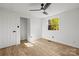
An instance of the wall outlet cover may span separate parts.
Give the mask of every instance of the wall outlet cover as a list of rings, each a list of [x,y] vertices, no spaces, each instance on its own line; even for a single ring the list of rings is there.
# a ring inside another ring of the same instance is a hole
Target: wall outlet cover
[[[51,37],[54,38],[54,36]]]

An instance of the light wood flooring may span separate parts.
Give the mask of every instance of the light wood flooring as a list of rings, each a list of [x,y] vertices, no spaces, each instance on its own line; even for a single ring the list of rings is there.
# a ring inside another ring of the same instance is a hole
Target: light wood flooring
[[[0,49],[0,55],[3,56],[78,56],[79,54],[79,49],[68,46],[64,45],[54,42],[43,39],[39,39],[39,40],[32,43],[30,44],[33,46],[27,46],[27,42],[22,42],[20,45],[13,46],[5,48]],[[26,45],[24,44],[26,43]]]

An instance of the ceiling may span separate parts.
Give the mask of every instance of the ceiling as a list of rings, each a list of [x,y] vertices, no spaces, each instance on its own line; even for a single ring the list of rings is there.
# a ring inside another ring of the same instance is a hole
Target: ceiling
[[[4,8],[8,10],[14,11],[20,13],[29,14],[34,17],[38,17],[41,18],[49,16],[54,15],[61,12],[71,9],[75,8],[79,8],[79,3],[53,3],[48,7],[49,8],[45,11],[48,12],[48,15],[44,15],[42,12],[44,11],[30,11],[28,10],[35,9],[40,9],[41,8],[40,4],[42,3],[0,3],[0,8]]]

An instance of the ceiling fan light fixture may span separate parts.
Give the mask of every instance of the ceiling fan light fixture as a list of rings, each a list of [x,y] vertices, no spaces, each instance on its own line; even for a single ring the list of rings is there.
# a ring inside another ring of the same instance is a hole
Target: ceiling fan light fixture
[[[48,15],[48,13],[44,11],[43,14]]]

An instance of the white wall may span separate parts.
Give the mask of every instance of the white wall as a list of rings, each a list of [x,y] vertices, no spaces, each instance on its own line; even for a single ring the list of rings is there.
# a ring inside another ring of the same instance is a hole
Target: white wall
[[[63,12],[59,14],[51,16],[51,17],[43,18],[42,21],[42,34],[43,38],[45,38],[58,42],[62,43],[75,47],[79,48],[79,25],[78,27],[79,23],[79,8],[77,8],[75,9]],[[57,17],[59,17],[60,21],[60,30],[56,31],[52,31],[48,30],[48,21],[52,16],[52,18]],[[51,37],[54,36],[54,38]]]
[[[19,26],[20,24],[20,22],[18,14],[17,14],[13,12],[1,9],[0,10],[0,48],[1,48],[13,45],[18,44],[20,44],[20,33],[19,28],[16,27]],[[17,31],[15,33],[12,31]]]
[[[33,41],[42,37],[41,34],[42,34],[41,31],[42,31],[41,20],[38,18],[32,18],[30,21],[30,37],[29,41]]]
[[[24,39],[29,40],[30,32],[30,19],[22,17],[20,19],[20,34],[21,40],[26,40]]]
[[[0,9],[0,48],[2,48],[14,45],[20,44],[20,28],[17,28],[17,26],[20,26],[20,17],[23,17],[27,18],[27,16],[28,15],[23,15],[22,13],[22,15],[18,13],[8,10],[4,9]],[[41,20],[38,18],[30,17],[29,15],[28,19],[29,17],[29,20],[27,20],[27,28],[28,26],[27,31],[27,40],[30,41],[30,42],[35,40],[41,38],[41,31],[42,31],[41,27],[42,29],[41,24]],[[15,33],[12,31],[17,31]],[[30,18],[31,18],[32,19],[30,19]]]

